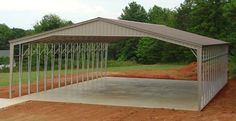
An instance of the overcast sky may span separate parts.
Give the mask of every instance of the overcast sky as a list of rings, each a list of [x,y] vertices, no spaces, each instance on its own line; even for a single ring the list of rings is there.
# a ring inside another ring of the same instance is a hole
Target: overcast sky
[[[10,27],[29,29],[46,14],[53,13],[59,15],[62,19],[70,20],[75,23],[100,16],[101,17],[114,18],[116,19],[122,13],[122,9],[131,2],[134,1],[144,6],[147,11],[154,5],[161,6],[161,7],[173,9],[179,6],[184,0],[0,0],[0,23],[4,23]]]

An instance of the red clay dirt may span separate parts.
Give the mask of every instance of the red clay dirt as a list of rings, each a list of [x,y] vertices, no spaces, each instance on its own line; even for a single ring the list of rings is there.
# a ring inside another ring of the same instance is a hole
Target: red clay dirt
[[[123,77],[140,78],[149,78],[162,79],[166,79],[183,80],[197,80],[197,66],[196,62],[194,62],[182,68],[178,69],[159,70],[133,70],[129,71],[115,72],[108,72],[109,76],[116,77]]]
[[[217,96],[208,104],[204,110],[200,112],[188,111],[180,111],[164,109],[156,109],[140,108],[122,107],[108,106],[96,105],[78,104],[66,103],[44,102],[31,101],[12,106],[4,109],[0,109],[0,121],[236,121],[236,80],[231,80]]]

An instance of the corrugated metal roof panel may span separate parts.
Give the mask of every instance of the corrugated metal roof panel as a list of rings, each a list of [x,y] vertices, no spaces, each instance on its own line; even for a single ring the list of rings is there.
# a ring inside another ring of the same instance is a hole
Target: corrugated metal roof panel
[[[122,20],[118,20],[102,18],[102,19],[116,23],[124,25],[128,27],[131,27],[138,30],[144,30],[153,34],[155,34],[166,37],[166,38],[175,39],[185,42],[189,42],[201,45],[213,45],[222,44],[226,44],[228,43],[220,40],[215,39],[200,35],[184,31],[169,27],[168,26],[155,24],[145,23],[130,21]]]
[[[25,42],[38,41],[36,40],[42,41],[39,39],[47,38],[53,36],[58,36],[55,34],[65,31],[69,31],[81,26],[91,25],[90,23],[101,21],[107,23],[113,24],[120,28],[121,27],[128,28],[128,29],[137,31],[143,33],[143,35],[152,35],[149,37],[153,37],[153,36],[162,38],[166,40],[172,40],[172,43],[181,43],[196,46],[218,45],[223,44],[227,44],[229,43],[223,41],[207,37],[192,33],[176,29],[163,25],[154,24],[137,22],[132,21],[120,20],[110,19],[98,17],[99,18],[97,18],[82,22],[69,26],[38,34],[30,36],[17,39],[10,41],[12,43],[16,43],[22,41],[23,43]],[[72,36],[74,35],[68,34],[63,35],[66,36]],[[124,37],[128,37],[129,33]],[[115,34],[111,36],[117,36]],[[103,36],[100,32],[101,35],[98,36]],[[97,26],[93,27],[96,28],[96,27]],[[79,35],[82,36],[84,35]],[[132,37],[134,36],[129,36]],[[31,40],[29,41],[26,40]]]

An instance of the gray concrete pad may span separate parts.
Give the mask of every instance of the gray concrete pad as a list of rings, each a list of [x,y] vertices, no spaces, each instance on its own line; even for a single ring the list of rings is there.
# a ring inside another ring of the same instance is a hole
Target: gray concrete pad
[[[122,106],[140,107],[153,108],[166,108],[170,109],[193,110],[197,110],[197,81],[172,80],[156,79],[131,78],[130,78],[109,77],[105,78],[96,80],[92,80],[78,84],[75,84],[64,87],[33,94],[20,97],[16,98],[18,100],[35,100],[42,101],[65,102],[74,103],[97,104],[105,105]]]
[[[4,108],[17,104],[21,103],[26,101],[27,100],[22,100],[8,99],[0,98],[0,108]]]

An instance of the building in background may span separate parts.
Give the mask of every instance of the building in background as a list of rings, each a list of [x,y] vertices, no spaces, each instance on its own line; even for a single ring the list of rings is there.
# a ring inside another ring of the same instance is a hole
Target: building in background
[[[0,70],[4,69],[5,68],[9,68],[9,50],[0,50]],[[14,63],[14,65],[15,65],[15,64]]]

